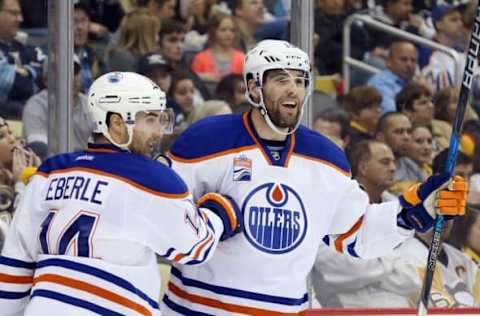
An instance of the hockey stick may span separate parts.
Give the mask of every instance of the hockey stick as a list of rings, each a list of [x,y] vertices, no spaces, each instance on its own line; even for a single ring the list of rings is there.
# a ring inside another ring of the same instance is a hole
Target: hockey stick
[[[480,44],[480,6],[478,6],[471,36],[463,77],[456,109],[450,141],[450,145],[446,162],[445,171],[452,175],[457,157],[460,136],[462,128],[465,110],[466,108],[476,63]],[[441,215],[436,215],[434,226],[434,231],[431,244],[429,250],[425,273],[420,297],[418,303],[418,309],[417,316],[423,316],[427,315],[428,309],[428,303],[437,259],[441,246],[441,235],[444,224],[444,217]]]

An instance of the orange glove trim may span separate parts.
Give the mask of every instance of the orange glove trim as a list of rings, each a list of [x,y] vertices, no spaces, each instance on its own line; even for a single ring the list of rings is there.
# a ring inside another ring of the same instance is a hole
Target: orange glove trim
[[[231,230],[235,230],[238,224],[237,222],[237,218],[234,211],[232,206],[229,201],[220,194],[216,193],[208,193],[204,195],[197,201],[197,205],[201,206],[202,204],[208,200],[212,200],[216,202],[222,206],[226,212],[231,224]]]
[[[422,202],[417,193],[418,191],[418,189],[421,184],[422,183],[419,183],[411,187],[403,194],[403,198],[409,203],[412,205],[416,205]]]

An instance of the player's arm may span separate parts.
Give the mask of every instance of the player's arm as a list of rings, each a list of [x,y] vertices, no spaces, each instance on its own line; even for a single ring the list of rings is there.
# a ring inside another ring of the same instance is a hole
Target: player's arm
[[[3,249],[0,258],[0,308],[2,315],[23,315],[23,311],[29,300],[30,292],[32,286],[38,241],[35,235],[42,219],[42,214],[40,207],[45,180],[42,176],[37,175],[32,178],[30,183],[27,187],[16,210],[12,223],[8,231]]]
[[[324,243],[336,251],[349,254],[356,257],[372,258],[390,254],[393,248],[413,234],[413,230],[424,231],[431,229],[437,211],[444,215],[448,215],[447,219],[464,214],[467,191],[467,186],[464,180],[456,177],[451,182],[448,176],[431,176],[426,182],[413,188],[406,193],[397,201],[387,202],[379,204],[369,204],[367,195],[352,181],[344,193],[344,197],[337,206],[337,210],[353,210],[350,217],[347,212],[338,212],[336,216],[343,218],[333,222],[330,228],[331,234],[323,238]]]
[[[138,217],[138,214],[132,214],[131,222],[134,228],[143,232],[144,237],[151,248],[160,255],[171,261],[182,264],[199,264],[208,260],[213,254],[219,242],[231,237],[241,230],[241,219],[237,205],[229,198],[218,194],[212,193],[201,198],[198,202],[199,206],[194,203],[190,196],[176,199],[155,197],[149,206],[156,205],[142,210],[143,217]]]

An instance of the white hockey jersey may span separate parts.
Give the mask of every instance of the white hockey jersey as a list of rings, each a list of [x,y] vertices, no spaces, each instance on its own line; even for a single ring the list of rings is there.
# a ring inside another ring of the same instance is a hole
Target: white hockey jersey
[[[231,196],[238,204],[243,214],[245,227],[243,232],[220,244],[211,260],[198,268],[174,265],[170,282],[162,305],[165,314],[234,315],[238,314],[261,315],[289,315],[303,312],[307,306],[306,278],[313,265],[318,247],[322,240],[331,247],[339,251],[362,257],[376,257],[390,252],[392,248],[412,233],[397,227],[396,216],[399,209],[398,201],[369,206],[367,194],[350,177],[349,166],[344,154],[336,145],[321,135],[302,127],[287,138],[286,147],[280,157],[272,157],[254,130],[249,113],[241,115],[230,115],[210,117],[194,124],[181,135],[171,149],[170,156],[173,161],[173,167],[184,179],[196,198],[207,192],[216,192]]]
[[[1,315],[112,315],[160,315],[158,300],[161,285],[155,253],[180,264],[195,264],[204,262],[211,256],[223,231],[223,225],[219,217],[209,210],[196,208],[184,182],[170,168],[144,157],[128,153],[110,145],[90,145],[87,151],[59,155],[45,161],[31,180],[17,209],[0,258],[0,311]]]
[[[446,243],[442,243],[442,248],[446,257],[446,262],[443,261],[440,254],[436,266],[430,296],[430,306],[435,307],[447,308],[454,307],[478,307],[480,304],[480,275],[477,265],[467,256],[461,251]],[[428,246],[417,238],[412,238],[405,242],[395,249],[395,253],[399,256],[401,256],[417,269],[418,279],[423,280],[425,272],[425,265],[427,261],[428,253]],[[411,306],[415,307],[419,297],[414,295],[411,299]],[[420,293],[420,287],[417,287],[418,293]]]

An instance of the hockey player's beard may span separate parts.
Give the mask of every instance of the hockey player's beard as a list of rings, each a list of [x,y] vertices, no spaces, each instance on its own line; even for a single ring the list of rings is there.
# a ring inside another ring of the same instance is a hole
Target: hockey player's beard
[[[299,107],[297,105],[297,111],[295,115],[290,115],[281,111],[281,105],[277,105],[275,108],[271,109],[267,109],[267,112],[270,118],[270,119],[277,127],[282,128],[295,128],[295,127],[297,123],[300,118],[300,114],[301,112]]]

